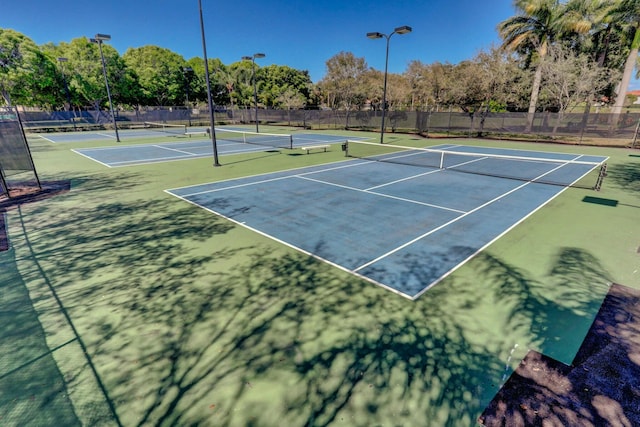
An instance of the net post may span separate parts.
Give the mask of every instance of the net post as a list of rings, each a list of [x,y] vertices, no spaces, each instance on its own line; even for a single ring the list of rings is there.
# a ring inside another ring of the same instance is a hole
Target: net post
[[[603,163],[600,169],[594,189],[596,191],[600,191],[603,182],[605,177],[607,176],[607,164]]]
[[[440,169],[444,169],[444,157],[445,153],[443,150],[440,154],[440,163],[439,167]]]
[[[289,149],[293,149],[293,135],[289,135]]]

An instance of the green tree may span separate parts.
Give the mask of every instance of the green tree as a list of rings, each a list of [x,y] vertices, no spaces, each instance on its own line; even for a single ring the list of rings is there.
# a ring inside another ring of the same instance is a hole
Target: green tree
[[[306,104],[306,100],[304,96],[299,92],[291,88],[287,88],[284,92],[280,94],[276,100],[280,106],[286,108],[288,115],[288,124],[291,125],[291,109],[299,109],[303,108]]]
[[[149,45],[137,48],[128,48],[123,57],[126,64],[138,77],[144,101],[151,105],[183,105],[185,98],[185,79],[183,69],[186,63],[183,57],[165,48]]]
[[[554,104],[558,109],[558,119],[553,130],[554,134],[561,122],[565,112],[579,103],[590,98],[591,94],[599,91],[608,85],[610,78],[608,71],[604,68],[599,66],[587,56],[583,54],[579,54],[560,44],[556,44],[549,49],[548,56],[542,63],[543,75],[543,92]]]
[[[14,30],[0,28],[0,93],[4,103],[8,105],[17,104],[32,106],[47,106],[60,105],[62,91],[61,76],[57,73],[54,61],[44,53],[40,49],[30,38]]]
[[[102,68],[102,62],[98,46],[85,38],[75,38],[68,44],[60,44],[60,50],[69,61],[64,65],[68,75],[70,88],[78,98],[78,102],[91,105],[98,111],[108,100]],[[102,46],[105,62],[105,66],[114,104],[128,104],[135,105],[138,85],[136,77],[127,67],[123,59],[113,47],[105,43]]]
[[[615,101],[612,110],[613,115],[612,122],[612,127],[615,128],[624,105],[625,95],[632,77],[634,69],[637,63],[640,46],[640,0],[615,0],[608,16],[612,21],[617,22],[621,25],[623,32],[627,35],[626,39],[627,43],[625,47],[628,51],[624,65],[620,81],[617,86]]]
[[[528,111],[528,122],[526,132],[530,131],[533,123],[534,115],[536,110],[542,77],[541,63],[547,54],[549,47],[563,31],[562,21],[563,7],[558,0],[515,0],[515,6],[519,14],[502,22],[498,26],[498,31],[503,41],[502,48],[511,51],[517,52],[527,58],[527,63],[534,64],[535,69]]]
[[[367,89],[364,84],[364,78],[369,68],[364,58],[357,58],[350,52],[341,52],[326,61],[327,73],[320,83],[321,87],[327,92],[327,100],[331,108],[340,107],[346,111],[345,124],[345,128],[349,128],[349,120],[351,112],[359,109],[367,98]]]
[[[411,88],[413,109],[421,109],[421,105],[424,110],[434,109],[437,112],[445,102],[455,83],[451,81],[452,75],[453,65],[446,63],[435,62],[432,64],[424,64],[416,60],[410,62],[405,74]]]
[[[355,57],[351,52],[341,52],[326,61],[327,72],[325,76],[319,84],[326,93],[326,99],[330,108],[343,108],[347,113],[345,127],[349,127],[349,115],[351,111],[359,109],[364,102],[367,96],[366,89],[363,84],[363,78],[368,69],[365,59]]]
[[[309,87],[311,80],[307,71],[300,71],[287,66],[273,65],[260,68],[260,74],[262,83],[260,93],[263,103],[267,106],[277,107],[279,103],[279,99],[284,93],[289,91],[301,96],[306,101],[309,96]]]

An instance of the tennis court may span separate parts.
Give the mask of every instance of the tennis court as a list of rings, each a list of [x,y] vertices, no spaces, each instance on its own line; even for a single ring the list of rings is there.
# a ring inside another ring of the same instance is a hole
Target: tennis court
[[[121,140],[133,139],[154,138],[164,135],[184,136],[185,132],[201,133],[205,133],[207,127],[189,127],[182,125],[173,125],[157,124],[153,126],[147,125],[143,125],[139,128],[125,129],[119,129],[118,134]],[[94,130],[90,131],[61,132],[49,133],[38,133],[36,136],[53,144],[66,143],[110,141],[115,142],[117,139],[115,131],[111,130]]]
[[[437,150],[395,150],[389,146],[349,142],[350,155],[363,146],[364,156],[336,163],[168,190],[171,194],[408,298],[416,299],[480,251],[572,185],[594,171],[606,161],[606,157],[447,145],[439,146]]]
[[[213,156],[213,146],[210,138],[201,135],[188,138],[183,138],[179,141],[153,144],[124,145],[105,147],[73,149],[72,151],[109,167],[129,166],[143,164],[209,157]],[[219,155],[228,155],[255,152],[281,148],[292,149],[322,145],[330,145],[345,142],[345,137],[337,135],[309,133],[287,134],[273,134],[265,133],[255,134],[234,129],[226,129],[221,131],[216,130],[216,138]]]

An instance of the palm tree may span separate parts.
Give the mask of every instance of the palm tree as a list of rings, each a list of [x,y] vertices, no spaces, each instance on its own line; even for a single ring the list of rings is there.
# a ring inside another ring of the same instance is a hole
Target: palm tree
[[[567,41],[569,46],[578,54],[583,53],[589,55],[599,68],[610,66],[607,62],[610,44],[616,24],[612,22],[611,13],[614,3],[610,0],[569,0],[565,7],[562,20],[566,31],[563,38]],[[597,94],[593,91],[585,97],[585,107],[582,122],[583,129],[587,124],[590,110],[593,99]]]
[[[530,132],[532,127],[542,80],[542,71],[541,64],[547,54],[548,48],[563,31],[562,22],[563,8],[559,0],[514,0],[515,8],[521,13],[502,22],[498,26],[498,32],[503,40],[502,49],[518,52],[526,57],[529,64],[535,63],[535,70],[528,112],[527,126],[524,132]]]
[[[612,109],[612,129],[615,129],[624,104],[626,91],[629,85],[638,56],[640,45],[640,0],[616,0],[610,14],[612,20],[622,24],[625,31],[629,36],[629,43],[627,46],[629,53],[626,59],[622,77],[617,87],[615,103]]]
[[[235,86],[238,80],[239,68],[234,66],[233,64],[230,66],[226,66],[222,65],[216,70],[217,72],[218,78],[224,86],[228,93],[231,106],[232,122],[234,119],[233,115],[235,114],[234,101],[234,92]]]
[[[611,19],[611,12],[615,3],[610,0],[569,0],[566,4],[562,18],[562,25],[566,31],[563,36],[577,53],[585,53],[590,54],[600,67],[605,66],[606,58],[608,52],[610,36],[614,26]]]

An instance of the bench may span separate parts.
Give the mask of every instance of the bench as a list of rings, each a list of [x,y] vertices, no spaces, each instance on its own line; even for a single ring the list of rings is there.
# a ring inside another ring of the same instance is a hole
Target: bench
[[[205,136],[209,135],[209,130],[207,129],[208,130],[196,131],[189,131],[184,134],[188,136],[190,137],[193,135],[200,135]]]
[[[306,151],[306,154],[309,154],[310,151],[316,149],[320,150],[321,149],[325,152],[327,152],[329,145],[316,145],[312,146],[307,146],[299,147],[303,150]]]

